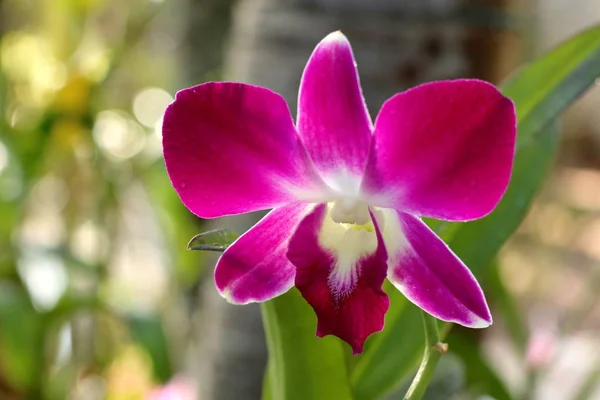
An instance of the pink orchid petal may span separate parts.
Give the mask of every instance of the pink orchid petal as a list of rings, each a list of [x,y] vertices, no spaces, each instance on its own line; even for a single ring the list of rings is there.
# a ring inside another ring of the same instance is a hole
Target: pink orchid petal
[[[299,200],[320,198],[324,185],[314,169],[295,129],[288,107],[281,96],[267,89],[238,83],[207,83],[178,92],[174,103],[167,108],[164,118],[163,133],[163,144],[166,167],[174,187],[185,205],[195,214],[205,219],[277,207]]]
[[[516,127],[516,117],[513,103],[489,83],[476,80],[457,80],[428,83],[396,95],[384,104],[376,120],[375,135],[363,182],[362,189],[375,205],[401,210],[412,214],[448,220],[471,220],[485,216],[496,206],[507,187],[511,172],[515,149]]]
[[[307,216],[302,220],[290,241],[287,256],[297,269],[295,283],[305,299],[313,308],[318,318],[317,336],[334,335],[345,341],[352,347],[354,354],[362,353],[364,342],[369,335],[382,329],[384,324],[384,316],[389,306],[389,299],[381,288],[386,275],[386,263],[387,255],[378,227],[374,225],[375,232],[371,232],[372,237],[358,236],[351,238],[344,234],[340,235],[334,231],[341,229],[341,225],[334,223],[328,215],[326,205],[319,205]],[[371,242],[369,252],[357,251],[365,242]],[[351,227],[348,231],[355,231]]]
[[[329,34],[319,43],[310,58],[305,68],[300,85],[297,124],[298,130],[313,161],[324,179],[337,191],[357,193],[367,156],[372,135],[372,124],[362,94],[356,67],[350,43],[340,31]]]
[[[437,235],[424,223],[416,217],[405,213],[385,210],[385,229],[383,235],[386,247],[390,255],[389,262],[388,278],[410,301],[437,318],[472,328],[481,328],[489,326],[493,321],[483,293],[478,283],[471,272]]]
[[[215,270],[215,280],[216,286],[222,296],[232,303],[241,304],[266,301],[287,292],[294,284],[295,268],[286,257],[288,242],[298,224],[314,205],[296,204],[274,209],[253,227],[232,244],[220,257]]]

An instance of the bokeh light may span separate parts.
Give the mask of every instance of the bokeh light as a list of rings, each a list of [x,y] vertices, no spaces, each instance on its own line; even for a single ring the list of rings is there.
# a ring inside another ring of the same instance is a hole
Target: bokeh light
[[[133,109],[135,117],[145,126],[151,128],[160,120],[167,106],[173,101],[173,97],[165,90],[158,88],[145,88],[136,95],[133,102]]]

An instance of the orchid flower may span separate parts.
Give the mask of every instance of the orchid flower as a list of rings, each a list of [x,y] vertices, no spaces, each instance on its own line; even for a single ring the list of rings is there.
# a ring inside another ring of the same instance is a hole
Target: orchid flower
[[[268,209],[273,210],[225,250],[215,268],[215,283],[220,294],[234,305],[271,300],[296,286],[318,316],[317,337],[332,334],[349,343],[355,354],[361,353],[367,336],[382,329],[390,300],[381,287],[386,278],[412,302],[436,318],[474,328],[488,327],[493,321],[483,293],[472,273],[439,237],[421,220],[421,216],[452,221],[468,221],[485,216],[494,209],[508,186],[515,151],[516,123],[514,104],[492,85],[478,80],[466,79],[428,83],[397,94],[385,101],[373,125],[365,104],[350,43],[340,31],[327,35],[317,46],[306,65],[300,84],[296,125],[282,96],[265,88],[233,82],[210,82],[180,91],[165,113],[163,129],[164,155],[168,174],[185,207],[201,218],[214,218]]]

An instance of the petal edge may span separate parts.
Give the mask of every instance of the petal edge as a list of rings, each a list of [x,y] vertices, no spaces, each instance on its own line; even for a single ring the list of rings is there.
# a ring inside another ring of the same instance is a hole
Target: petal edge
[[[297,127],[309,154],[319,172],[329,186],[340,192],[357,194],[372,135],[372,125],[362,93],[357,69],[350,43],[341,32],[337,31],[326,36],[316,47],[307,63],[301,79],[298,101]]]
[[[415,215],[455,221],[466,221],[483,217],[495,208],[508,186],[514,158],[516,137],[516,117],[514,104],[488,82],[470,79],[427,83],[398,94],[386,101],[377,117],[374,138],[362,185],[362,191],[375,205],[403,211]]]
[[[295,268],[286,257],[287,245],[289,240],[297,225],[313,206],[302,204],[297,204],[274,209],[249,230],[241,236],[223,253],[217,263],[214,276],[217,289],[224,298],[233,304],[243,304],[265,301],[278,296],[288,291],[294,284]]]
[[[473,328],[484,328],[492,324],[492,317],[483,293],[479,284],[471,272],[441,239],[423,222],[415,216],[391,210],[385,210],[385,222],[384,239],[390,255],[388,267],[388,280],[412,302],[438,319]],[[403,240],[397,241],[398,235],[403,235]]]
[[[174,187],[183,202],[190,211],[202,218],[212,218],[278,207],[300,200],[322,197],[326,187],[316,172],[296,131],[287,105],[280,95],[262,87],[230,82],[210,82],[179,91],[175,100],[166,110],[163,125],[163,150],[167,171]]]
[[[347,270],[349,260],[341,260],[333,248],[324,248],[318,235],[326,219],[331,219],[327,214],[326,205],[319,205],[300,223],[290,242],[288,253],[288,257],[296,267],[296,286],[307,301],[313,308],[318,317],[317,336],[334,335],[347,342],[353,349],[354,354],[362,353],[364,342],[368,336],[384,328],[384,316],[389,306],[388,296],[381,288],[386,275],[386,263],[387,255],[381,236],[375,222],[375,249],[368,245],[372,253],[360,255],[352,261],[351,270]]]

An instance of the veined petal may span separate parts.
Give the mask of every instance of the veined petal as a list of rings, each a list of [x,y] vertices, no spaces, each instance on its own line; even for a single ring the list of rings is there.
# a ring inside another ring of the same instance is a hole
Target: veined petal
[[[332,334],[347,342],[353,349],[355,355],[362,352],[364,342],[369,335],[382,329],[384,324],[384,316],[389,306],[389,299],[381,288],[386,275],[386,263],[387,255],[376,221],[367,229],[335,223],[328,214],[326,205],[319,205],[302,220],[290,241],[287,256],[296,267],[296,275],[295,284],[309,304],[313,307],[318,318],[317,336],[321,337]]]
[[[309,204],[296,204],[274,209],[253,227],[239,238],[223,253],[218,262],[215,271],[215,280],[216,286],[222,296],[232,303],[239,304],[265,301],[278,296],[286,292],[293,286],[296,269],[286,257],[287,245],[292,234],[301,220],[314,206]]]
[[[385,228],[383,232],[384,241],[389,254],[388,265],[388,279],[411,301],[424,310],[437,318],[472,328],[481,328],[489,326],[493,321],[483,293],[478,283],[471,272],[437,235],[423,222],[415,216],[392,210],[383,210],[385,221]]]
[[[372,125],[361,90],[356,66],[350,44],[346,37],[339,31],[330,34],[317,45],[306,66],[300,84],[297,121],[297,128],[312,159],[321,175],[331,187],[346,194],[357,194],[372,135]]]
[[[384,104],[376,120],[375,135],[362,186],[363,193],[370,198],[370,203],[378,206],[400,210],[416,215],[448,220],[470,220],[482,217],[492,211],[506,190],[511,172],[515,150],[516,128],[516,117],[513,103],[489,83],[476,80],[457,80],[428,83],[396,95]]]
[[[267,89],[239,83],[208,83],[180,91],[175,100],[166,110],[163,127],[163,144],[166,167],[174,187],[185,205],[195,214],[205,219],[277,207],[299,200],[310,200],[321,199],[325,186],[314,169],[297,133],[287,105],[281,96]]]

